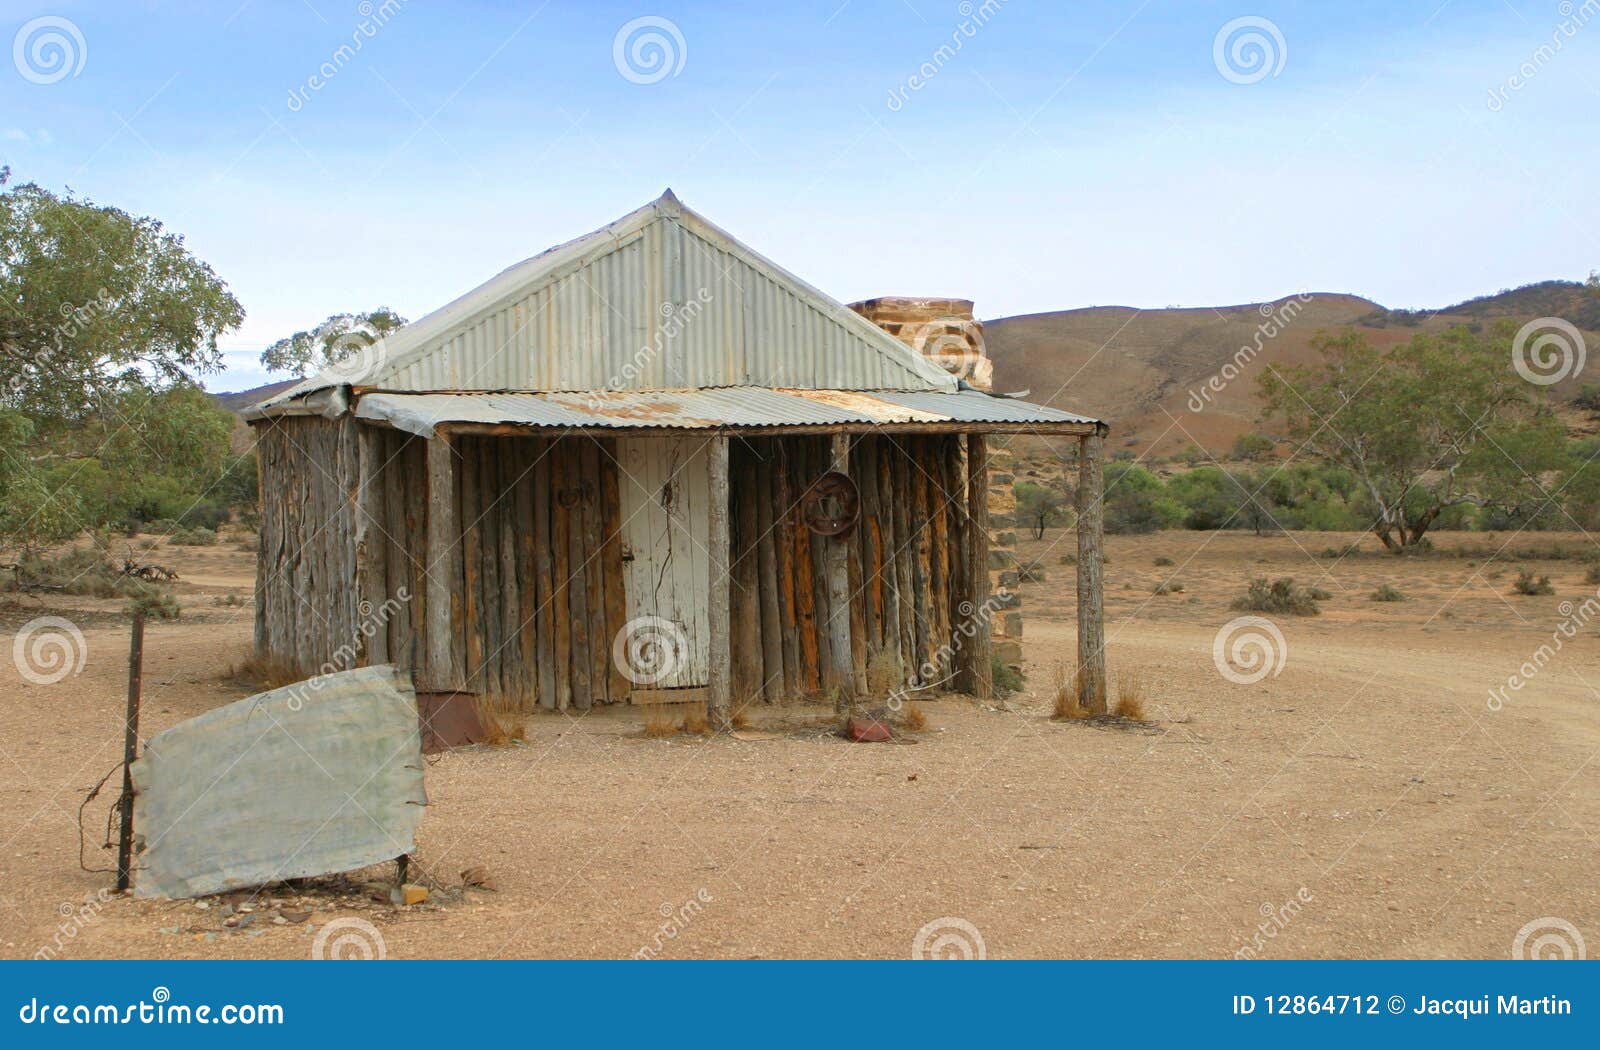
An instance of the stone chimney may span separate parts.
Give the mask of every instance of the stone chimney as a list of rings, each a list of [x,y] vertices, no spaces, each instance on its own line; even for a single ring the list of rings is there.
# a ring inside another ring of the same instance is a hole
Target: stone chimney
[[[881,297],[850,304],[850,308],[972,386],[985,391],[993,389],[992,364],[986,356],[982,326],[973,316],[973,301],[947,298]]]
[[[987,392],[993,389],[993,366],[986,353],[981,323],[974,319],[973,301],[953,298],[881,297],[850,304],[850,308],[973,387]],[[990,576],[991,594],[1006,593],[1010,597],[1001,604],[1001,611],[991,622],[994,652],[1001,662],[1020,669],[1022,625],[1019,580],[1015,551],[1017,506],[1013,489],[1014,479],[1012,452],[991,444],[989,450]]]

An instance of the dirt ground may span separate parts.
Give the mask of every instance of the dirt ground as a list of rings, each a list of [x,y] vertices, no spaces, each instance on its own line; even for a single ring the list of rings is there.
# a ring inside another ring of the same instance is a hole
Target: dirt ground
[[[1025,585],[1027,687],[996,707],[957,698],[921,704],[930,726],[897,744],[852,744],[822,729],[822,712],[766,707],[745,739],[646,738],[636,708],[530,717],[523,745],[452,752],[431,761],[417,859],[445,902],[405,910],[351,896],[313,899],[309,918],[286,908],[281,889],[245,900],[260,921],[226,927],[223,902],[90,901],[111,877],[79,870],[77,810],[86,790],[119,762],[127,632],[113,601],[9,598],[0,616],[5,638],[37,615],[62,614],[82,628],[87,652],[82,672],[50,686],[27,683],[12,659],[0,663],[0,954],[15,957],[307,957],[330,920],[349,915],[373,923],[388,957],[732,957],[908,957],[925,926],[994,957],[1449,957],[1507,957],[1524,926],[1559,918],[1600,944],[1600,627],[1582,607],[1596,592],[1576,557],[1593,545],[1578,535],[1441,535],[1437,554],[1400,560],[1372,552],[1327,558],[1357,537],[1304,533],[1273,537],[1174,533],[1111,539],[1106,567],[1111,675],[1140,674],[1150,725],[1055,723],[1048,719],[1053,667],[1074,653],[1072,536],[1023,543],[1046,577]],[[248,693],[226,675],[250,651],[253,555],[229,545],[170,552],[182,575],[183,620],[149,629],[145,729],[154,732]],[[1319,617],[1272,616],[1281,636],[1282,673],[1243,685],[1218,672],[1212,644],[1251,575],[1291,576],[1331,592]],[[100,845],[113,785],[86,810],[91,867],[112,862]],[[1556,637],[1561,651],[1491,709],[1491,693]],[[1510,585],[1521,565],[1552,577],[1554,596],[1512,596]],[[459,891],[461,870],[486,867],[497,889]],[[1379,604],[1368,596],[1385,582],[1409,600]],[[1184,591],[1156,597],[1151,588],[1170,577]]]

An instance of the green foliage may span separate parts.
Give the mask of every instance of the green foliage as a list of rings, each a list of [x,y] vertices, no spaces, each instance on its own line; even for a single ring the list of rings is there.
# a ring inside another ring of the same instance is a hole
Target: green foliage
[[[1142,466],[1125,463],[1111,463],[1105,471],[1104,526],[1106,532],[1115,534],[1146,533],[1182,524],[1188,515],[1181,503],[1167,495],[1162,481]]]
[[[215,546],[218,541],[217,533],[210,528],[200,527],[181,529],[171,534],[168,542],[174,545],[183,546]]]
[[[189,254],[181,237],[164,230],[162,223],[69,195],[62,197],[31,183],[6,189],[0,176],[0,302],[7,304],[0,316],[0,390],[6,391],[2,403],[38,419],[70,419],[103,391],[136,385],[160,390],[187,381],[190,375],[217,371],[221,365],[218,337],[242,323],[244,310],[209,266]]]
[[[1564,466],[1564,430],[1544,401],[1543,389],[1523,381],[1510,366],[1515,325],[1500,323],[1487,335],[1459,327],[1441,334],[1421,333],[1405,343],[1380,350],[1358,331],[1319,336],[1313,343],[1323,357],[1320,365],[1265,372],[1260,381],[1266,416],[1283,420],[1290,438],[1306,453],[1349,472],[1373,515],[1373,531],[1390,551],[1413,547],[1446,513],[1461,507],[1523,508],[1540,502],[1539,478]]]
[[[1407,596],[1396,588],[1388,584],[1382,584],[1371,594],[1371,600],[1378,602],[1398,602],[1407,600]]]
[[[1276,449],[1276,442],[1271,438],[1256,432],[1249,432],[1237,436],[1232,446],[1232,455],[1234,459],[1254,461],[1271,459]]]
[[[260,359],[263,366],[272,371],[289,371],[303,376],[312,374],[370,347],[405,325],[405,319],[386,306],[372,311],[336,314],[330,316],[312,328],[281,339],[264,350]]]
[[[1295,583],[1291,577],[1269,582],[1265,577],[1258,577],[1251,581],[1245,594],[1230,604],[1233,610],[1306,616],[1319,614],[1321,610],[1312,594]]]
[[[1066,507],[1067,495],[1055,488],[1024,480],[1013,485],[1018,507],[1018,520],[1032,529],[1035,539],[1042,538],[1046,528],[1064,524],[1067,519]]]

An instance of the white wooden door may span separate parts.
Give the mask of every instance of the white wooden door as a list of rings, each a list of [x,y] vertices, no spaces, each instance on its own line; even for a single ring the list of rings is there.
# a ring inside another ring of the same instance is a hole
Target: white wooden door
[[[709,533],[709,460],[706,441],[692,437],[626,438],[618,441],[624,570],[628,623],[623,642],[613,653],[636,688],[664,689],[703,686],[709,682],[710,638],[707,604],[710,588],[707,540]]]

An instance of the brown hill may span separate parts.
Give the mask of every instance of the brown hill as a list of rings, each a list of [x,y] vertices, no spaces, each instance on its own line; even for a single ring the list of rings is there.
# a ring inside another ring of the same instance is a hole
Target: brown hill
[[[1306,293],[1271,302],[1222,307],[1142,310],[1125,307],[1098,307],[1004,318],[983,322],[988,352],[994,364],[997,391],[1031,390],[1029,399],[1111,421],[1113,449],[1128,448],[1139,454],[1168,455],[1193,444],[1213,453],[1225,452],[1240,433],[1261,429],[1256,379],[1267,366],[1305,364],[1317,358],[1309,343],[1317,332],[1356,326],[1377,346],[1403,342],[1418,330],[1440,330],[1456,324],[1479,325],[1504,317],[1520,322],[1543,316],[1565,316],[1586,329],[1600,330],[1600,296],[1578,282],[1545,282],[1429,312],[1388,310],[1365,298],[1337,293]],[[1586,376],[1580,374],[1552,388],[1562,400],[1576,396]],[[1600,351],[1600,335],[1590,334],[1587,345]],[[1600,374],[1591,369],[1586,378],[1595,383]]]

